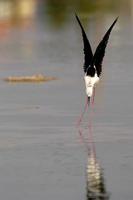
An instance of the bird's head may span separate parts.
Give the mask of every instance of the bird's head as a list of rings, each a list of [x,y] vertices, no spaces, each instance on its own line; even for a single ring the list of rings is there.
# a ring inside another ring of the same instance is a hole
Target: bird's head
[[[93,94],[93,87],[87,87],[86,89],[86,93],[88,97],[89,100],[92,96]]]

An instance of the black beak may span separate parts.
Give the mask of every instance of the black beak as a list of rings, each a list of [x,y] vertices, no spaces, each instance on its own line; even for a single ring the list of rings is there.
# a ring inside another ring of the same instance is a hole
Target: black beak
[[[88,106],[90,103],[90,99],[92,98],[88,97]]]

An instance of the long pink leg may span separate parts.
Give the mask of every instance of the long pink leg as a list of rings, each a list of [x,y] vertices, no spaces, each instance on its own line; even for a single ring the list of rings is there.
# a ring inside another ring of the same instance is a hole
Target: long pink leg
[[[86,101],[83,112],[81,114],[78,120],[77,125],[79,127],[82,121],[84,115],[86,111],[88,104],[88,98],[87,96]]]
[[[95,113],[92,112],[94,108],[94,103],[95,93],[95,89],[94,87],[93,94],[93,95],[91,99],[90,98],[90,103],[92,104],[89,104],[88,99],[88,97],[87,97],[85,106],[83,111],[79,119],[77,124],[78,128],[79,135],[82,143],[84,143],[86,149],[88,154],[91,152],[91,154],[92,152],[96,160],[96,154],[95,145],[93,137],[92,125],[92,121],[93,115]],[[90,113],[90,117],[89,124],[88,129],[89,127],[89,141],[90,145],[88,147],[88,144],[85,139],[83,135],[81,128],[80,130],[80,125],[82,121],[84,115],[87,108],[87,104],[89,108],[89,105],[91,105],[92,107],[92,111]]]
[[[94,105],[95,91],[95,87],[94,87],[92,99],[91,103],[92,107],[92,111],[90,113],[89,128],[89,134],[90,146],[90,150],[93,154],[95,157],[96,159],[96,154],[95,145],[93,137],[92,124],[93,117],[94,111]]]
[[[81,141],[84,145],[88,155],[89,155],[90,151],[90,149],[87,142],[84,137],[81,129],[79,128],[78,127],[78,131]]]
[[[93,154],[95,158],[96,156],[95,143],[94,144],[93,133],[92,126],[92,122],[90,119],[89,124],[89,140],[90,146],[90,150]]]
[[[95,94],[95,86],[93,90],[92,101],[91,101],[93,108],[94,106]]]
[[[86,99],[86,103],[85,104],[84,109],[79,118],[78,123],[77,122],[78,131],[80,138],[81,141],[84,145],[86,149],[87,153],[88,155],[90,151],[90,150],[88,146],[88,144],[85,139],[83,135],[81,128],[80,130],[80,125],[82,121],[82,120],[87,108],[87,106],[89,106],[88,100],[88,96]]]

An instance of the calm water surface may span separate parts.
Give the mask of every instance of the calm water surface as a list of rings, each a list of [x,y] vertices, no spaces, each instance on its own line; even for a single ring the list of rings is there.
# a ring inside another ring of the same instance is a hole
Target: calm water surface
[[[21,1],[20,11],[14,14],[10,6],[12,1],[6,1],[7,5],[5,6],[4,1],[0,1],[1,14],[0,27],[0,192],[2,200],[69,200],[82,200],[86,199],[86,185],[85,172],[87,161],[87,156],[84,147],[79,138],[78,132],[75,126],[78,117],[83,107],[85,99],[84,84],[82,66],[83,62],[82,43],[81,33],[73,14],[75,10],[79,13],[93,48],[94,49],[105,32],[114,19],[119,15],[119,20],[116,26],[112,32],[104,61],[102,80],[96,90],[95,109],[93,120],[93,131],[96,147],[98,160],[104,170],[104,176],[107,189],[109,191],[111,200],[129,200],[133,199],[133,192],[132,190],[133,180],[133,90],[133,18],[132,1],[121,2],[107,4],[104,0],[102,5],[93,4],[89,6],[86,1],[77,3],[73,2],[63,3],[59,4],[58,1],[42,1],[38,2],[29,0],[30,4],[25,3],[29,1]],[[39,73],[51,76],[56,76],[58,80],[40,84],[30,83],[9,84],[2,79],[9,76],[39,74]],[[16,2],[13,6],[17,8]],[[25,4],[24,12],[22,9]],[[87,129],[85,133],[87,136]]]

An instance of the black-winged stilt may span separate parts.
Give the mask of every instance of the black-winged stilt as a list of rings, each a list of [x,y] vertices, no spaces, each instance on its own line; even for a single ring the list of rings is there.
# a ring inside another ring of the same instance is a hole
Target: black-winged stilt
[[[77,20],[79,24],[82,31],[83,40],[84,48],[84,67],[83,65],[84,72],[84,76],[86,89],[86,93],[88,98],[89,103],[90,101],[90,99],[93,95],[95,85],[99,80],[102,70],[102,64],[103,58],[105,54],[105,51],[108,41],[111,31],[115,24],[118,18],[118,16],[115,20],[106,33],[103,38],[100,42],[96,49],[96,50],[93,56],[91,47],[89,41],[82,25],[80,21],[78,16],[75,14]]]
[[[117,21],[118,17],[116,18],[110,27],[107,31],[97,47],[95,53],[93,54],[89,41],[82,25],[78,16],[75,14],[77,20],[80,26],[82,33],[84,49],[84,63],[83,67],[84,71],[84,76],[86,91],[87,97],[87,101],[83,112],[78,122],[78,126],[80,124],[83,116],[87,107],[87,105],[89,105],[91,97],[92,97],[92,103],[94,103],[95,87],[96,83],[99,81],[102,70],[102,64],[103,58],[105,54],[105,50],[109,39],[110,34],[114,26]]]

